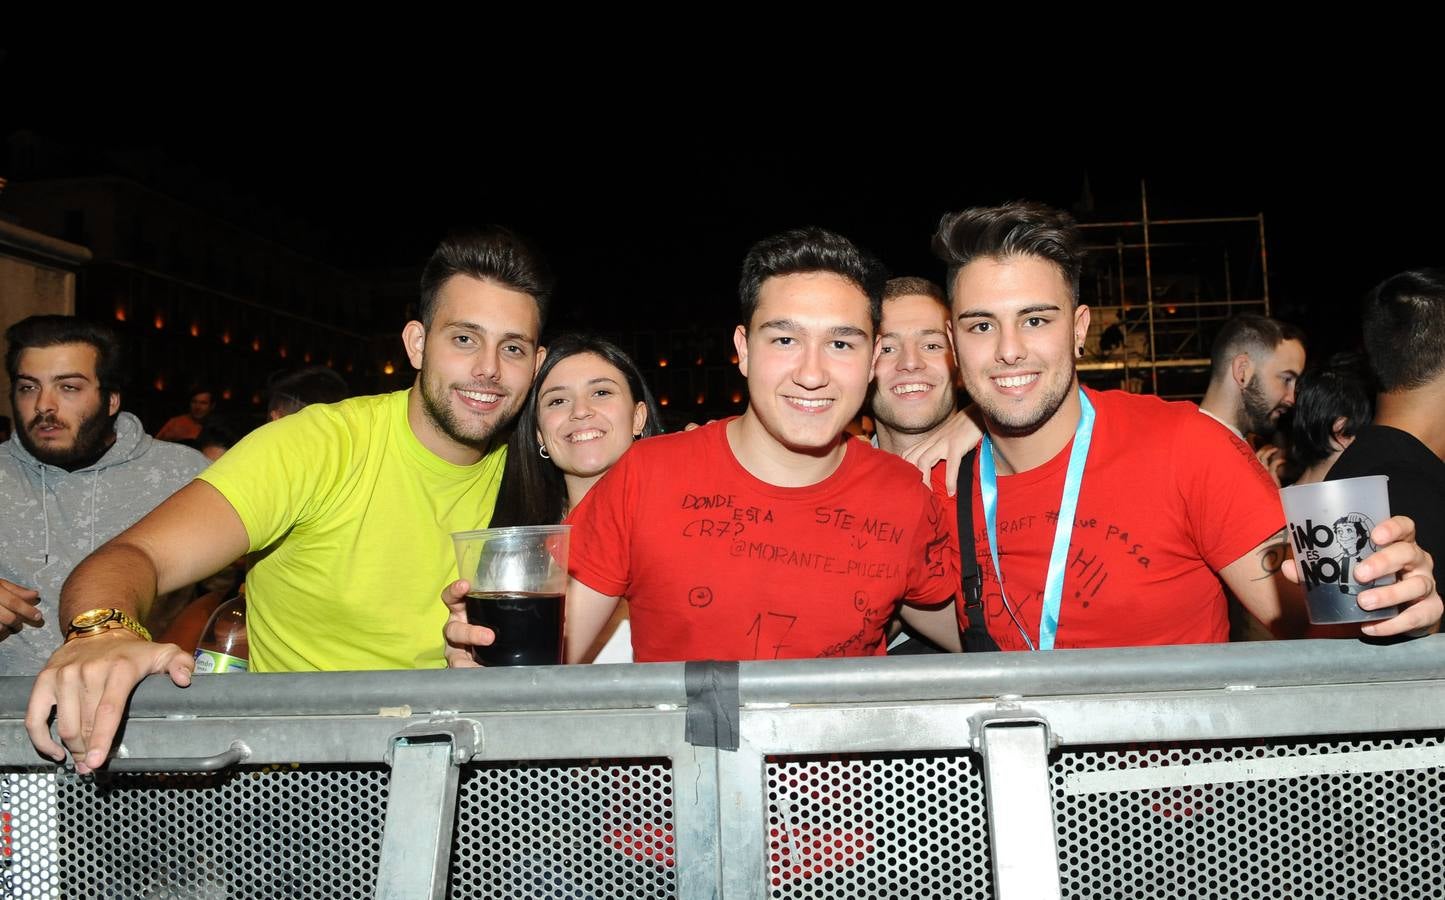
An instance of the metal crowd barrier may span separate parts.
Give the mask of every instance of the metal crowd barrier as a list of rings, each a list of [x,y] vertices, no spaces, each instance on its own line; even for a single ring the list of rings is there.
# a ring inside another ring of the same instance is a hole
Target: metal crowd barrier
[[[0,679],[0,898],[660,898],[1437,897],[1444,896],[1445,636],[1386,647],[1344,641],[764,663],[570,667],[481,671],[199,676],[186,691],[153,677],[136,694],[117,758],[103,775],[86,779],[37,758],[22,728],[29,679]]]

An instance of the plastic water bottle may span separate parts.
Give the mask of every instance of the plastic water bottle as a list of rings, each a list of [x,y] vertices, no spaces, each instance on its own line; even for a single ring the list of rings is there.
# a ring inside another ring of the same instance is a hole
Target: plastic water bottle
[[[242,593],[219,606],[208,621],[195,651],[196,669],[197,674],[218,674],[247,671],[249,654],[247,637],[245,597]]]

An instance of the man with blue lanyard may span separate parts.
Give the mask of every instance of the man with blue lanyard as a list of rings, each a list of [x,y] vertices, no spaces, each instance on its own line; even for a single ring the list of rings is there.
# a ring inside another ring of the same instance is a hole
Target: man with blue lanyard
[[[1019,203],[947,215],[934,239],[934,249],[947,264],[954,346],[963,384],[983,415],[987,432],[977,452],[970,501],[974,554],[981,572],[982,622],[1001,650],[1220,642],[1229,639],[1223,582],[1277,636],[1300,634],[1306,628],[1301,591],[1291,580],[1278,491],[1246,446],[1218,439],[1218,427],[1192,405],[1118,392],[1081,389],[1074,368],[1089,324],[1089,309],[1077,303],[1083,245],[1069,215],[1039,204]],[[1438,627],[1442,609],[1429,558],[1417,547],[1410,520],[1395,516],[1374,530],[1381,551],[1363,564],[1368,579],[1398,571],[1400,582],[1362,594],[1362,606],[1401,605],[1400,616],[1362,626],[1364,634],[1382,636]]]

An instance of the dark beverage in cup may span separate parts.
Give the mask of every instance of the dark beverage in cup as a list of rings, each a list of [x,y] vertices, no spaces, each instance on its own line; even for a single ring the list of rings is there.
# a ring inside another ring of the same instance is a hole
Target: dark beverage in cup
[[[567,558],[570,525],[522,526],[454,533],[452,537],[457,556],[459,577],[470,583],[466,604],[469,623],[488,627],[496,634],[493,645],[473,648],[473,659],[485,666],[553,665],[562,664],[564,599],[568,583]]]
[[[473,648],[475,661],[486,666],[558,665],[562,663],[563,645],[564,595],[560,593],[540,593],[513,591],[483,591],[468,594],[466,601],[468,620],[470,624],[488,627],[496,634],[492,645]]]

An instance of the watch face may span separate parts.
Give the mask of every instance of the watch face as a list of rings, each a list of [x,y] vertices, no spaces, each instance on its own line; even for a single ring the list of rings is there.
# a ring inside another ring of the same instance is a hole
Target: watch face
[[[77,629],[91,628],[108,621],[115,617],[113,609],[97,609],[85,612],[77,616],[72,620],[71,627]]]

